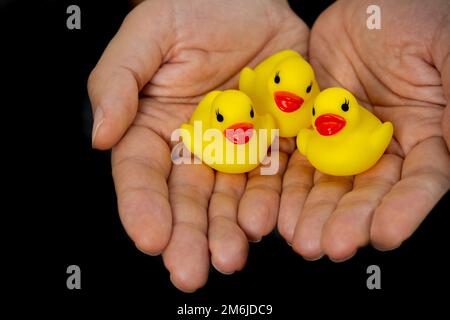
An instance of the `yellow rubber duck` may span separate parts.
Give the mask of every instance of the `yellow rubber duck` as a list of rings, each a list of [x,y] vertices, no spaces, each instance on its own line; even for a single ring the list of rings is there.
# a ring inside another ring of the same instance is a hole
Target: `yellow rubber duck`
[[[361,106],[350,92],[342,88],[335,87],[324,90],[316,97],[312,111],[312,123],[313,129],[301,129],[297,137],[297,146],[300,152],[305,155],[312,165],[321,172],[337,176],[345,176],[358,174],[367,170],[375,164],[383,154],[390,142],[393,134],[393,126],[391,122],[381,122],[377,117]]]
[[[189,123],[181,126],[181,137],[188,150],[199,158],[205,163],[216,170],[227,173],[242,173],[250,171],[257,167],[265,157],[274,137],[275,121],[270,115],[261,116],[257,114],[250,98],[242,92],[237,90],[226,90],[224,91],[213,91],[207,94],[199,104],[191,117]]]
[[[311,116],[311,107],[314,99],[320,91],[313,70],[308,62],[298,53],[292,50],[284,50],[273,55],[264,60],[253,70],[247,66],[240,72],[239,89],[247,94],[254,101],[256,108],[261,114],[270,113],[274,118],[281,137],[295,137],[301,128],[305,128],[310,126]]]

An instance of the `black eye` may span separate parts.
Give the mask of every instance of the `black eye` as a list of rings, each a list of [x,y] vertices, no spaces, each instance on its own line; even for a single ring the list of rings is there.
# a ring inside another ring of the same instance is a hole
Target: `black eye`
[[[274,82],[277,84],[279,84],[281,80],[279,76],[279,73],[277,72],[274,78]]]
[[[312,115],[315,116],[315,109],[313,106],[312,111]]]
[[[219,110],[216,110],[216,118],[218,122],[223,122],[224,120],[224,119],[223,115],[219,113]]]
[[[312,88],[312,81],[311,84],[307,87],[306,92],[309,93],[310,93],[310,92]]]
[[[345,112],[347,112],[349,109],[349,102],[346,98],[344,102],[341,106],[341,109]]]
[[[254,118],[254,111],[252,106],[250,113],[250,117],[253,118]]]

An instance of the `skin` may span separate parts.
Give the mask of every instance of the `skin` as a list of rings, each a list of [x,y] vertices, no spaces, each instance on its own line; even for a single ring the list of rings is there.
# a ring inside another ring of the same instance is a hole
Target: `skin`
[[[248,240],[258,241],[276,226],[283,175],[289,152],[293,152],[296,144],[291,140],[280,143],[280,173],[272,176],[262,176],[256,171],[246,174],[232,175],[217,173],[205,165],[172,165],[170,154],[170,133],[187,121],[200,99],[211,90],[236,87],[240,70],[247,65],[254,66],[266,57],[283,49],[290,48],[305,54],[309,31],[305,24],[294,14],[285,0],[239,1],[201,0],[185,1],[149,0],[139,5],[128,15],[120,29],[106,49],[89,79],[88,86],[94,114],[93,147],[100,149],[112,148],[112,166],[120,216],[125,229],[140,250],[151,255],[162,254],[174,286],[186,292],[192,292],[206,283],[211,262],[217,270],[227,274],[242,269],[246,262],[248,251]]]
[[[307,54],[308,29],[281,0],[241,1],[182,1],[148,0],[130,13],[91,74],[88,85],[94,114],[93,147],[100,149],[113,148],[112,163],[120,216],[125,229],[141,251],[153,255],[161,253],[174,285],[183,291],[192,292],[206,283],[210,261],[222,273],[231,273],[245,266],[248,249],[247,239],[258,240],[273,229],[278,218],[278,229],[293,248],[307,259],[316,259],[325,254],[337,262],[351,257],[359,247],[371,241],[377,248],[385,250],[399,246],[416,228],[450,186],[450,160],[448,150],[450,143],[450,95],[449,22],[442,19],[449,8],[445,0],[436,2],[432,7],[421,1],[379,1],[382,8],[382,30],[368,30],[365,26],[367,1],[339,1],[320,16],[311,33],[309,53],[320,87],[341,85],[353,92],[360,102],[383,120],[394,122],[395,138],[387,153],[373,169],[355,177],[332,177],[316,172],[298,152],[292,140],[281,140],[280,153],[281,167],[278,176],[261,176],[256,172],[238,175],[216,173],[204,165],[190,166],[172,166],[170,158],[170,133],[188,119],[200,98],[210,90],[236,87],[238,72],[247,64],[252,67],[269,55],[283,49],[291,48]]]
[[[331,177],[315,171],[297,151],[291,157],[284,177],[278,225],[280,231],[287,241],[292,243],[293,249],[307,259],[314,260],[325,254],[335,261],[343,261],[354,255],[358,248],[369,243],[381,250],[389,250],[397,247],[411,235],[450,186],[450,159],[448,149],[450,145],[450,3],[444,0],[431,3],[420,1],[386,1],[377,1],[381,9],[382,30],[369,30],[366,25],[368,1],[339,1],[323,12],[312,28],[310,43],[310,58],[321,87],[342,86],[353,92],[359,101],[384,121],[391,121],[394,125],[395,140],[377,165],[368,171],[354,177]]]

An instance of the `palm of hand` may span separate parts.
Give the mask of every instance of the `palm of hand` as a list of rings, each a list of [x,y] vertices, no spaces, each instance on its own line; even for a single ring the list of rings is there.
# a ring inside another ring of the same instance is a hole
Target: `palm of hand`
[[[404,29],[400,39],[381,31],[368,31],[365,27],[367,2],[340,1],[325,12],[312,30],[310,56],[321,87],[341,85],[353,91],[359,100],[382,119],[393,121],[395,128],[395,141],[377,165],[366,173],[348,178],[331,177],[316,172],[298,152],[293,153],[285,170],[288,154],[280,152],[281,168],[277,176],[260,176],[255,172],[244,175],[215,174],[206,166],[171,166],[169,138],[172,130],[187,121],[200,97],[211,90],[235,86],[238,73],[244,65],[253,65],[272,53],[290,47],[305,54],[308,34],[306,26],[292,13],[283,1],[263,1],[256,4],[239,1],[220,2],[212,7],[196,1],[186,8],[184,3],[155,0],[145,2],[129,16],[92,74],[89,83],[91,100],[95,110],[103,110],[94,126],[94,143],[97,148],[108,148],[120,141],[113,150],[113,171],[121,218],[125,228],[140,249],[153,255],[161,252],[174,284],[184,291],[192,291],[206,283],[210,256],[215,267],[225,273],[243,268],[248,249],[247,238],[257,240],[272,229],[280,206],[278,224],[281,233],[304,258],[315,259],[326,253],[334,260],[346,259],[370,240],[381,249],[394,248],[410,235],[449,186],[450,162],[447,148],[449,144],[448,109],[443,94],[450,95],[448,48],[438,48],[431,58],[413,36],[404,42]],[[419,33],[446,10],[437,6],[424,11],[411,35]],[[387,13],[402,13],[396,5],[384,3]],[[293,151],[292,141],[287,141],[286,153]],[[402,26],[387,25],[383,28],[399,30]],[[397,21],[407,21],[407,11]]]
[[[369,30],[365,23],[367,17],[365,9],[369,4],[359,2],[341,1],[329,8],[316,23],[311,33],[310,58],[321,87],[342,86],[355,93],[358,99],[384,121],[394,122],[395,138],[388,151],[374,168],[354,177],[331,177],[314,171],[302,156],[296,151],[291,158],[285,173],[278,226],[286,240],[292,243],[295,250],[308,259],[316,259],[326,254],[335,261],[342,261],[352,256],[360,246],[366,245],[370,241],[380,249],[391,249],[398,246],[411,235],[435,204],[450,187],[450,159],[443,132],[445,107],[447,103],[444,95],[445,85],[442,81],[438,66],[444,79],[444,69],[448,77],[449,64],[442,66],[444,54],[437,50],[432,58],[427,48],[433,47],[432,39],[417,37],[421,30],[449,36],[449,30],[439,30],[442,26],[438,24],[441,7],[429,8],[414,16],[406,31],[404,21],[410,20],[408,6],[396,3],[383,3],[384,25],[382,30]],[[389,13],[397,15],[390,21]]]
[[[140,6],[127,20],[116,38],[132,36],[131,32],[155,37],[153,27],[141,17],[145,16],[147,20],[158,11],[159,19],[166,19],[173,22],[170,30],[163,30],[159,39],[145,39],[151,47],[153,41],[159,42],[159,50],[152,50],[146,55],[160,61],[156,66],[150,61],[135,59],[123,68],[126,76],[134,78],[135,85],[141,92],[136,115],[122,139],[113,149],[112,164],[120,215],[124,227],[139,249],[150,254],[163,253],[163,258],[175,286],[185,291],[192,291],[204,285],[208,277],[210,252],[212,264],[223,273],[231,273],[242,268],[246,260],[248,249],[248,239],[257,240],[272,230],[276,223],[283,170],[283,163],[277,176],[260,176],[258,172],[236,175],[215,173],[205,165],[172,165],[170,155],[170,136],[172,131],[188,120],[201,96],[212,90],[236,86],[239,72],[245,65],[253,65],[272,53],[287,48],[292,48],[305,53],[309,29],[294,15],[285,2],[265,1],[256,4],[239,1],[221,2],[212,7],[206,2],[193,2],[188,9],[185,2],[150,1]],[[159,68],[153,76],[149,77],[134,70],[155,70]],[[286,163],[287,155],[281,152],[280,161]],[[99,130],[96,140],[104,138]],[[293,149],[292,140],[288,149]]]

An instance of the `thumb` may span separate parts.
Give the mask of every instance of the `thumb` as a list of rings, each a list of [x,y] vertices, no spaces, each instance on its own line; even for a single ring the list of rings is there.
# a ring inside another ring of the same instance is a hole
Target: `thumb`
[[[444,111],[443,121],[442,125],[443,129],[443,133],[444,139],[447,145],[448,150],[450,150],[450,102],[448,102],[446,107]]]
[[[444,19],[443,23],[441,23],[442,28],[439,31],[439,36],[435,40],[433,44],[433,48],[432,52],[436,68],[437,68],[441,75],[442,84],[444,93],[447,103],[444,113],[442,121],[443,136],[449,150],[450,150],[450,17],[448,14]],[[450,5],[447,3],[447,9],[450,10]]]
[[[442,126],[444,139],[447,145],[447,147],[450,151],[450,47],[449,45],[448,52],[440,70],[442,81],[444,93],[447,103],[444,113],[442,121]],[[449,36],[448,42],[450,45],[450,31]]]
[[[111,148],[118,142],[135,118],[138,106],[139,92],[147,82],[151,79],[162,63],[164,54],[168,51],[173,40],[172,23],[173,12],[166,1],[147,1],[138,6],[128,14],[118,32],[108,45],[96,66],[89,76],[88,83],[88,90],[94,116],[94,120],[92,132],[92,144],[94,148],[103,149]]]

